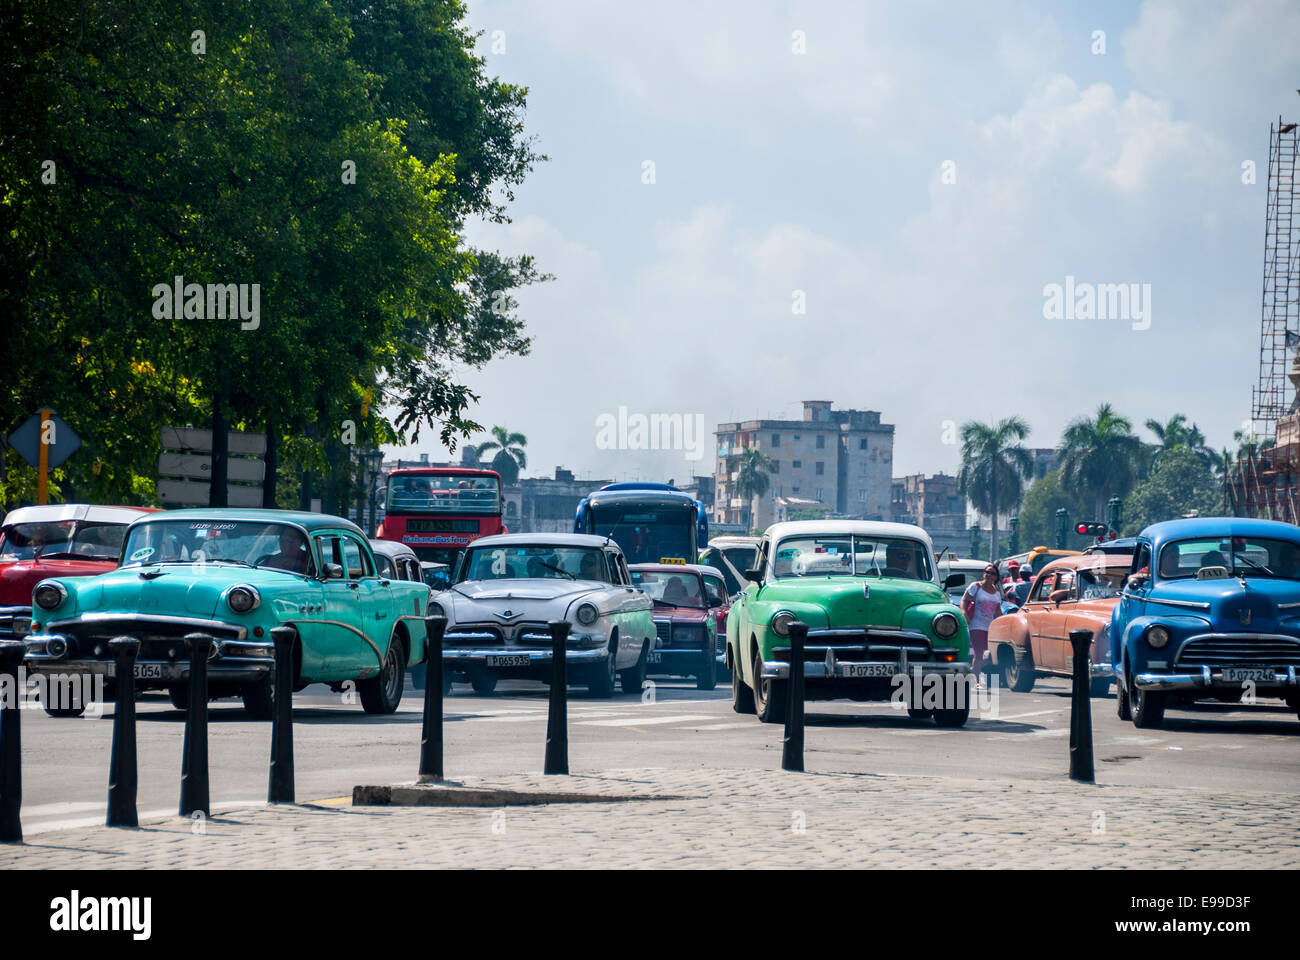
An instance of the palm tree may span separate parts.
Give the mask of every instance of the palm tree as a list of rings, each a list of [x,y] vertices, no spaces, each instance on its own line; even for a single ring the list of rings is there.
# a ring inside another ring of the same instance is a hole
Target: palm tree
[[[972,500],[978,510],[990,516],[990,560],[997,560],[997,516],[999,511],[1013,508],[1021,499],[1024,479],[1033,473],[1033,458],[1021,444],[1029,434],[1029,425],[1021,417],[1008,417],[993,425],[970,421],[961,427],[961,466],[957,476],[958,492]]]
[[[1104,403],[1098,407],[1095,419],[1079,418],[1068,425],[1063,435],[1060,451],[1061,485],[1068,491],[1082,498],[1091,498],[1094,502],[1096,520],[1103,518],[1105,503],[1109,496],[1124,496],[1132,487],[1137,478],[1139,467],[1144,457],[1144,445],[1133,433],[1131,422],[1114,411],[1110,404]]]
[[[526,455],[523,448],[527,442],[526,437],[519,433],[511,433],[501,426],[494,426],[491,431],[494,439],[480,444],[476,449],[476,457],[482,461],[485,454],[494,450],[498,451],[491,461],[491,467],[500,474],[504,485],[513,485],[517,483],[520,470],[526,467]]]
[[[769,488],[769,479],[766,471],[771,467],[772,459],[758,449],[746,447],[742,449],[738,462],[735,486],[736,495],[744,501],[745,525],[748,530],[752,519],[752,497],[765,495]]]
[[[1207,445],[1205,435],[1194,422],[1188,425],[1186,415],[1176,414],[1163,424],[1153,419],[1146,420],[1145,425],[1156,436],[1159,443],[1152,452],[1149,466],[1154,467],[1163,453],[1181,447],[1190,450],[1210,466],[1216,465],[1219,455]]]

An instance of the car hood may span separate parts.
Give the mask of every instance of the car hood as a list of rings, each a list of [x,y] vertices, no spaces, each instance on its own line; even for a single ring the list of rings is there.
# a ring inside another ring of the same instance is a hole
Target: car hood
[[[708,617],[708,612],[702,608],[686,606],[666,606],[660,603],[655,603],[653,607],[653,618],[658,619],[668,619],[681,622],[703,622]]]
[[[827,577],[778,580],[762,587],[761,600],[773,603],[804,603],[819,606],[825,611],[828,625],[832,627],[867,625],[901,627],[904,611],[918,603],[946,603],[946,597],[938,585],[931,582],[868,577]],[[869,587],[869,597],[863,590]]]
[[[116,568],[116,561],[94,561],[70,559],[6,561],[0,564],[0,606],[30,606],[34,586],[44,578],[83,577],[98,575]]]
[[[443,606],[454,622],[472,619],[488,612],[510,612],[510,618],[534,621],[562,617],[572,603],[585,595],[603,592],[610,589],[610,584],[593,581],[550,579],[520,579],[466,581],[436,595],[435,600]]]
[[[212,618],[216,615],[220,599],[225,590],[236,584],[249,584],[261,590],[264,595],[284,585],[303,582],[303,578],[286,572],[219,564],[164,564],[144,567],[136,566],[120,569],[95,577],[64,583],[69,592],[69,603],[75,601],[75,609],[68,611],[71,616],[97,612],[129,612],[164,615],[187,615]],[[50,618],[57,619],[64,611],[56,610]]]
[[[1300,615],[1300,607],[1279,609],[1279,604],[1300,604],[1300,581],[1264,578],[1247,578],[1245,587],[1236,577],[1219,580],[1193,580],[1161,581],[1146,596],[1148,600],[1168,600],[1183,603],[1208,604],[1209,609],[1196,609],[1195,615],[1204,616],[1226,628],[1258,630],[1283,618]]]

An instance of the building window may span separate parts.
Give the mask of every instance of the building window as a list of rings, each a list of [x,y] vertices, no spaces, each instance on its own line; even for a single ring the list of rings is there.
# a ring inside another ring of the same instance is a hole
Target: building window
[[[819,476],[824,475],[824,467],[825,465],[823,461],[818,461],[815,465],[815,473]]]
[[[868,438],[860,438],[859,443],[859,450],[868,450]]]
[[[798,494],[800,491],[800,487],[796,486],[794,486],[790,489],[792,490],[792,494]]]
[[[795,460],[791,462],[794,469],[802,469],[802,462],[799,460]]]
[[[824,501],[824,488],[817,488],[815,492],[815,499],[820,502],[820,501]]]
[[[781,438],[779,433],[773,433],[771,436],[771,446],[774,448],[780,448],[780,440]]]
[[[780,465],[780,461],[774,459],[771,463],[771,474],[779,473]]]
[[[825,435],[819,434],[816,438],[816,449],[824,449],[825,443]]]
[[[863,489],[858,491],[858,500],[861,502],[865,502],[866,496],[866,491]]]
[[[868,463],[865,461],[860,461],[860,472],[865,475],[868,471]]]

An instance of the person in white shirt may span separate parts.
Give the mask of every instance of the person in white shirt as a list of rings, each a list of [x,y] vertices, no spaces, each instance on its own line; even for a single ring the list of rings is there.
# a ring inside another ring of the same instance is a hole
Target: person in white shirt
[[[991,564],[984,569],[982,579],[969,585],[963,595],[961,608],[968,621],[974,672],[977,678],[977,687],[982,686],[983,665],[987,649],[988,630],[992,620],[1001,615],[1001,595],[998,568]]]

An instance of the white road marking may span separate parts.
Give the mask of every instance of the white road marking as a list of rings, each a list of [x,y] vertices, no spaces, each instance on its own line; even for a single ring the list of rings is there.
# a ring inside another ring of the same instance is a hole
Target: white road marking
[[[704,731],[723,730],[755,727],[759,726],[756,720],[730,723],[723,723],[697,726],[693,729]]]
[[[986,719],[990,721],[1008,721],[1030,717],[1057,714],[1063,712],[1059,707],[1058,709],[1036,711],[1006,716],[1002,716],[983,718],[976,718],[981,720]]]
[[[706,715],[679,715],[664,717],[648,717],[626,716],[619,719],[597,720],[584,720],[576,721],[576,725],[611,726],[638,726],[653,725],[713,719],[713,717]]]
[[[44,820],[33,824],[26,821],[33,811],[62,805],[52,804],[22,810],[22,828],[25,836],[69,829],[104,826],[107,809],[107,803],[79,803],[68,805],[98,810],[99,816],[54,820]],[[236,809],[267,806],[267,802],[263,800],[212,802],[211,811],[215,817],[223,812]],[[140,823],[168,818],[187,819],[179,817],[176,807],[162,809],[138,811],[137,818]]]

